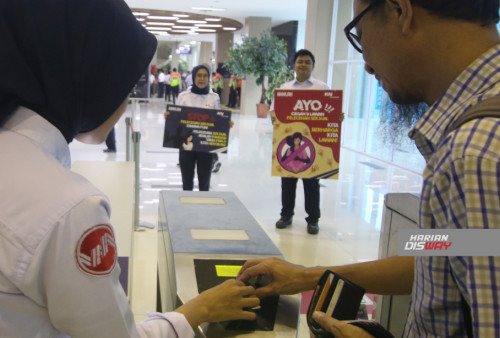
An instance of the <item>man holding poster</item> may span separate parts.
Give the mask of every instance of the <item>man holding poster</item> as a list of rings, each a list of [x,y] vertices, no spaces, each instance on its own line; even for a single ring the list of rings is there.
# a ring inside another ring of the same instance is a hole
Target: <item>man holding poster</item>
[[[281,176],[281,194],[282,204],[281,217],[276,224],[276,228],[281,229],[291,225],[294,212],[297,181],[298,177],[302,177],[305,197],[305,209],[308,215],[306,219],[308,234],[315,234],[319,233],[320,201],[319,178],[309,176],[309,178],[299,175],[307,170],[313,170],[312,165],[316,155],[308,128],[305,133],[290,129],[289,135],[284,135],[274,140],[273,163],[273,175]],[[328,86],[323,82],[312,78],[311,74],[314,68],[315,60],[314,56],[310,51],[303,49],[296,52],[294,59],[294,64],[293,68],[297,77],[292,81],[283,84],[279,89],[308,90],[329,90]],[[270,113],[275,129],[275,137],[278,129],[285,125],[277,117],[276,113],[283,109],[276,100],[272,104]],[[336,126],[338,137],[340,134],[340,127],[338,122]],[[341,100],[340,107],[336,107],[336,115],[341,109]],[[344,115],[339,114],[340,123]],[[284,127],[283,132],[291,128]],[[314,96],[312,92],[307,96]],[[273,106],[277,105],[276,112]],[[336,137],[338,144],[340,138]]]

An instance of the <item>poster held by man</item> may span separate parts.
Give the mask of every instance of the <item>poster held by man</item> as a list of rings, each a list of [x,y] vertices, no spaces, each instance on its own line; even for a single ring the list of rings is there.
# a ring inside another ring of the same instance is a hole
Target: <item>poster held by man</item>
[[[273,138],[272,175],[275,176],[301,178],[320,178],[337,179],[339,171],[341,123],[340,119],[342,110],[342,90],[298,90],[280,89],[275,91],[275,112],[277,121],[274,126]]]

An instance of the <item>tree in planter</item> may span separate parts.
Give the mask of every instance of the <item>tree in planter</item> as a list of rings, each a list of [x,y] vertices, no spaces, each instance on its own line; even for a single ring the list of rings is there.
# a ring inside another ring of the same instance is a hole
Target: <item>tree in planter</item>
[[[295,76],[295,73],[293,69],[288,69],[287,67],[287,69],[279,73],[275,76],[274,76],[272,81],[269,85],[269,86],[266,90],[266,97],[269,102],[273,100],[274,98],[274,94],[275,90],[279,88],[283,83],[293,80]]]
[[[254,37],[244,37],[241,44],[237,44],[228,50],[228,57],[226,64],[232,72],[241,75],[254,75],[256,78],[256,84],[262,87],[260,102],[262,104],[266,103],[266,98],[265,77],[273,77],[280,72],[286,70],[285,62],[287,55],[286,42],[271,34],[267,31],[262,33],[260,38]]]

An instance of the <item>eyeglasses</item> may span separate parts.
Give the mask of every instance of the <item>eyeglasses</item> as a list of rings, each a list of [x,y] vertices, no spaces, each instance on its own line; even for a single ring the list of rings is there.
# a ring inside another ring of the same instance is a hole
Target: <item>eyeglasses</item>
[[[353,32],[354,29],[355,31],[355,26],[359,23],[362,18],[369,10],[373,9],[376,5],[380,4],[380,2],[372,2],[370,5],[359,14],[344,28],[344,32],[348,40],[351,44],[359,53],[363,53],[362,48],[360,41],[361,41],[361,36]]]

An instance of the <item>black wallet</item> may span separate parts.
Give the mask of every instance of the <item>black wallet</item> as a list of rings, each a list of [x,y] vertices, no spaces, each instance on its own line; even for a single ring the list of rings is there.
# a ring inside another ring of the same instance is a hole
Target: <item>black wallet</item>
[[[312,314],[316,311],[324,312],[328,315],[338,320],[355,320],[363,297],[366,290],[341,276],[327,269],[321,278],[312,297],[307,313],[307,322],[310,329],[317,337],[332,337],[334,336],[321,328],[312,318]]]

